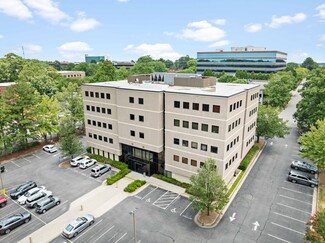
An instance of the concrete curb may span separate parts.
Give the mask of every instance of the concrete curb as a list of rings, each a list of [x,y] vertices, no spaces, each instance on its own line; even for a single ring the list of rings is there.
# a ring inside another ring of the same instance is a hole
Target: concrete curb
[[[258,159],[260,155],[263,151],[267,143],[265,140],[263,147],[260,150],[253,158],[252,164],[251,162],[244,173],[244,174],[234,190],[230,196],[229,199],[228,203],[227,203],[220,214],[220,215],[213,224],[209,225],[202,226],[197,220],[199,213],[195,216],[194,220],[197,225],[202,228],[212,228],[216,227],[223,217],[225,213],[228,209],[230,205],[234,199],[241,187],[250,173],[251,170],[255,164]]]

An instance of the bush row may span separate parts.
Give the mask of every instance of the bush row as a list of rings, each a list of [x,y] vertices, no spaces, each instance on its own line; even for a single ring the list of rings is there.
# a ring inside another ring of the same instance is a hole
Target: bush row
[[[247,168],[252,158],[255,154],[256,152],[259,148],[257,144],[255,144],[251,149],[244,159],[240,164],[238,168],[241,170],[245,171]]]
[[[142,180],[136,180],[126,186],[124,189],[125,192],[129,192],[129,193],[133,192],[137,189],[144,185],[145,183],[146,185],[146,181]]]
[[[127,175],[127,174],[131,172],[131,171],[125,163],[119,161],[115,161],[107,158],[103,156],[89,153],[87,155],[91,158],[95,159],[100,162],[107,164],[109,164],[114,167],[120,170],[118,173],[106,179],[106,181],[108,185],[112,185],[113,184]]]
[[[244,173],[242,170],[240,173],[233,184],[232,185],[230,189],[229,189],[227,193],[227,197],[229,197],[237,186],[244,174]]]
[[[188,189],[190,186],[190,184],[183,182],[181,182],[173,178],[168,177],[158,174],[153,174],[152,176],[156,178],[172,184],[182,187],[186,189]]]

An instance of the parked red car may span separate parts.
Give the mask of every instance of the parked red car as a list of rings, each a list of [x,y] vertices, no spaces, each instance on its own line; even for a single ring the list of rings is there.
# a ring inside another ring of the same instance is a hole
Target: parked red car
[[[5,206],[7,204],[7,200],[6,197],[2,196],[0,196],[0,206],[1,208]]]

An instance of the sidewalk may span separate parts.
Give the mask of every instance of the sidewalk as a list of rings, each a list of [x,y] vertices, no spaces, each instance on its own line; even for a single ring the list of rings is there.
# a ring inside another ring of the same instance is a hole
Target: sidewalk
[[[116,183],[110,186],[104,184],[100,186],[88,193],[83,196],[72,202],[68,211],[54,220],[39,229],[23,239],[18,243],[42,243],[49,242],[61,234],[65,226],[66,226],[73,220],[88,213],[94,215],[96,219],[105,213],[130,195],[130,194],[123,191],[124,189],[132,180],[127,178],[123,178]]]

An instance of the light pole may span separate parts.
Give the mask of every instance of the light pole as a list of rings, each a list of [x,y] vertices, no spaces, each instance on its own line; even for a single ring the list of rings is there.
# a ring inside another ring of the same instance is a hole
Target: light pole
[[[134,210],[129,213],[133,216],[133,224],[134,238],[134,243],[136,243],[136,226],[135,217],[135,213],[137,209],[136,207]]]
[[[4,194],[2,195],[6,194],[5,187],[4,189],[3,183],[2,172],[0,172],[1,188],[1,194]]]

